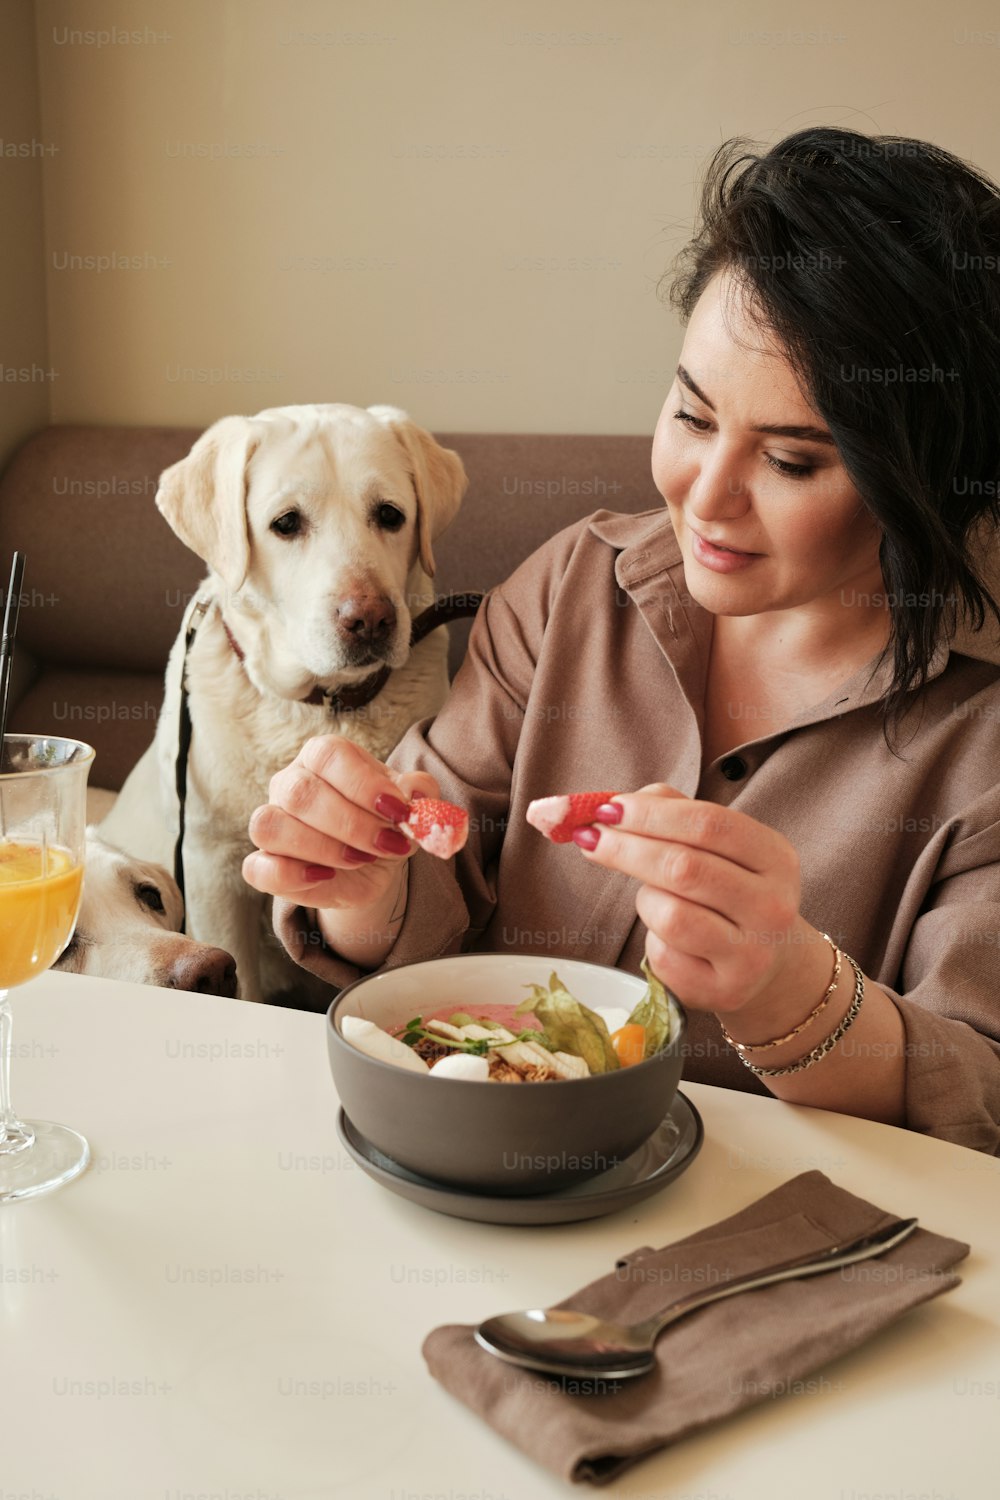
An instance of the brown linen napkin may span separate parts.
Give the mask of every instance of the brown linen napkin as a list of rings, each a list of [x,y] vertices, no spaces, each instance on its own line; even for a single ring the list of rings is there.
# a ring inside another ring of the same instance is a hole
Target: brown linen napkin
[[[788,1281],[723,1300],[688,1315],[659,1337],[656,1369],[648,1375],[620,1383],[563,1381],[501,1362],[475,1344],[472,1326],[450,1325],[433,1330],[422,1347],[430,1372],[443,1386],[534,1459],[564,1478],[606,1485],[643,1457],[712,1421],[793,1388],[806,1375],[858,1345],[911,1308],[960,1283],[950,1268],[968,1254],[968,1245],[918,1228],[901,1244],[877,1258],[809,1278]],[[650,1317],[695,1289],[872,1231],[898,1217],[836,1186],[823,1174],[815,1170],[796,1177],[729,1218],[659,1250],[643,1247],[618,1260],[615,1270],[556,1304],[629,1323]]]

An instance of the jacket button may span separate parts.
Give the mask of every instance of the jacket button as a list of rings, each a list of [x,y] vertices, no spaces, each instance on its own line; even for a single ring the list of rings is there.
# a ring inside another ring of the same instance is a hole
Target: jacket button
[[[719,766],[723,775],[730,781],[736,781],[741,779],[747,774],[748,768],[747,764],[743,758],[737,755],[726,756]]]

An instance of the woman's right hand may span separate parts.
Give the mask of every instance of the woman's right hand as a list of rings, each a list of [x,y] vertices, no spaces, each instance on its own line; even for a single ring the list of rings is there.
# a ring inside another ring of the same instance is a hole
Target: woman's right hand
[[[249,836],[258,849],[244,858],[242,876],[255,890],[315,909],[354,910],[379,907],[400,885],[404,863],[418,845],[396,826],[407,815],[406,803],[415,795],[440,796],[438,785],[430,773],[392,771],[355,742],[336,734],[307,739],[293,762],[270,779],[268,804],[254,810],[249,823]]]

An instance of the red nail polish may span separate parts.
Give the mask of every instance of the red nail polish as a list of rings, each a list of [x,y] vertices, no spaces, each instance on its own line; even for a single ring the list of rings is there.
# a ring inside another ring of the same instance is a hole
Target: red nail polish
[[[385,793],[378,796],[374,804],[374,811],[380,816],[391,822],[402,822],[408,817],[409,809],[405,802],[392,795]]]
[[[377,848],[386,854],[397,855],[404,855],[408,853],[411,847],[411,840],[403,833],[395,829],[383,829],[375,836],[374,841]]]
[[[372,862],[378,857],[375,854],[345,845],[343,858],[350,863],[354,865]]]
[[[592,852],[597,846],[599,839],[599,834],[596,829],[589,827],[580,827],[572,831],[572,840],[580,847]]]
[[[306,884],[319,883],[334,878],[336,871],[331,868],[318,865],[306,865],[304,873],[304,879]]]
[[[619,824],[625,811],[620,804],[612,803],[605,803],[597,807],[594,814],[594,821],[603,824]]]

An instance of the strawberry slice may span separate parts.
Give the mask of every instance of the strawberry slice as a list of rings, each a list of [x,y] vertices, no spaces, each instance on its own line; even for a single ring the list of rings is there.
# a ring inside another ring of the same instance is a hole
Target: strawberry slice
[[[617,794],[611,792],[585,792],[546,797],[534,800],[529,805],[526,813],[527,821],[555,843],[569,843],[574,829],[594,822],[595,809]]]
[[[422,849],[442,859],[449,858],[464,846],[468,837],[469,819],[467,810],[441,799],[422,797],[411,801],[407,820],[398,825],[412,836]]]

